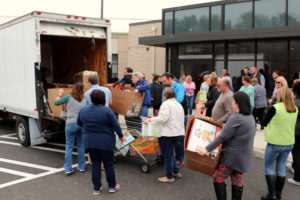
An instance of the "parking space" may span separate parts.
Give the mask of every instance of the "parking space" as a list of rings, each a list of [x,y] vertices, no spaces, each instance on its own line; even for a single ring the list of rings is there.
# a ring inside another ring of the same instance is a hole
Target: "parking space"
[[[2,120],[0,127],[0,181],[0,189],[22,183],[42,177],[57,173],[64,171],[63,166],[64,156],[65,150],[64,152],[65,145],[61,143],[50,142],[46,144],[36,146],[28,147],[24,147],[18,143],[17,135],[15,133],[11,133],[14,131],[13,122],[6,122],[5,125]],[[76,168],[76,164],[72,166]],[[75,152],[72,154],[77,155]]]

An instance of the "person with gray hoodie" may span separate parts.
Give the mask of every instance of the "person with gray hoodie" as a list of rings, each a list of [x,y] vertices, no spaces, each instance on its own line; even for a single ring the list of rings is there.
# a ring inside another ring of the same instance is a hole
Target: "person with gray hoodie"
[[[256,123],[259,121],[261,125],[261,130],[265,129],[262,123],[264,116],[266,106],[267,108],[266,90],[264,87],[259,84],[258,85],[258,81],[256,78],[252,78],[251,81],[252,84],[254,88],[254,105],[253,115],[255,119]],[[257,119],[258,117],[258,120]]]

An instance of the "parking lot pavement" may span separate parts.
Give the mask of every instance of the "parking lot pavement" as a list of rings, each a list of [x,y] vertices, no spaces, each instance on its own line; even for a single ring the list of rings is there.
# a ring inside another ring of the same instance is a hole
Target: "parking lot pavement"
[[[164,175],[164,170],[163,166],[155,165],[151,168],[151,173],[147,174],[141,172],[139,166],[142,162],[141,160],[127,157],[117,159],[115,166],[117,180],[121,185],[121,190],[114,194],[109,194],[104,175],[102,182],[104,186],[104,190],[100,197],[92,195],[91,168],[89,164],[85,173],[76,171],[72,176],[65,176],[62,168],[64,159],[64,148],[63,141],[59,143],[54,142],[32,148],[26,148],[19,145],[14,134],[14,127],[13,123],[4,123],[0,121],[0,200],[72,200],[95,199],[124,200],[164,200],[201,199],[206,200],[215,199],[215,196],[211,177],[188,169],[184,167],[181,171],[184,177],[176,180],[174,184],[165,184],[157,182],[157,178]],[[263,160],[257,158],[255,161],[255,167],[252,172],[245,174],[243,179],[244,183],[244,195],[243,199],[250,200],[260,199],[260,195],[265,194],[267,189],[264,177],[263,164]],[[284,189],[283,199],[294,200],[299,200],[300,188],[287,183]],[[228,196],[230,200],[230,184],[228,181]],[[73,160],[76,164],[76,155],[74,155]],[[288,171],[288,177],[292,177]]]

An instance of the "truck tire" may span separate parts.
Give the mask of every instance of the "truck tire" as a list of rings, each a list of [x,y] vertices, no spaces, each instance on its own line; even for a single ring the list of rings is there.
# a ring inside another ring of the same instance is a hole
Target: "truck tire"
[[[28,118],[19,116],[16,120],[16,131],[18,139],[20,144],[26,147],[29,146],[30,146],[30,140],[29,127]]]

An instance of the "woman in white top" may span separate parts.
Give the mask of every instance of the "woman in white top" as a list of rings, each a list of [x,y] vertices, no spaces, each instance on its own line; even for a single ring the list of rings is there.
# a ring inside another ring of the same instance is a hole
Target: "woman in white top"
[[[162,131],[161,136],[158,140],[162,155],[164,159],[164,163],[166,171],[166,176],[157,179],[161,182],[171,183],[174,182],[174,177],[179,178],[183,176],[179,173],[179,169],[173,154],[175,146],[180,136],[185,136],[184,119],[184,111],[182,105],[176,101],[176,96],[175,92],[171,87],[165,88],[163,98],[164,98],[164,102],[161,106],[159,111],[159,115],[156,117],[150,118],[144,121],[144,123],[154,122],[162,125]]]

